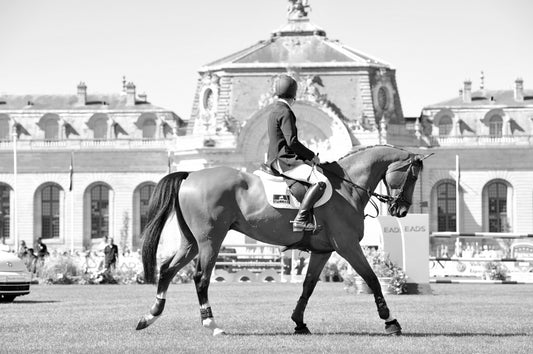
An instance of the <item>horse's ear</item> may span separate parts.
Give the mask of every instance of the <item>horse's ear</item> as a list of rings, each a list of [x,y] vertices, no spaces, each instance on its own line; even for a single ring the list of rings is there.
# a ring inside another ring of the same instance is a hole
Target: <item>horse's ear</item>
[[[422,161],[430,157],[436,153],[431,153],[429,154],[424,155],[422,154],[416,155],[416,159],[420,161]]]

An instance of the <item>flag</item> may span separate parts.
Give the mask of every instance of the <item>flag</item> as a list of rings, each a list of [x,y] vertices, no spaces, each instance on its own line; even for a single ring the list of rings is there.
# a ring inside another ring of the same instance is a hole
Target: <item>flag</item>
[[[459,155],[456,155],[456,187],[456,211],[455,209],[456,215],[456,232],[459,233],[461,228],[461,221],[460,206],[461,208],[460,199],[460,181],[461,175],[459,159]]]
[[[74,171],[73,160],[73,152],[71,152],[71,157],[69,169],[70,178],[69,191],[72,191],[73,187],[73,175]]]

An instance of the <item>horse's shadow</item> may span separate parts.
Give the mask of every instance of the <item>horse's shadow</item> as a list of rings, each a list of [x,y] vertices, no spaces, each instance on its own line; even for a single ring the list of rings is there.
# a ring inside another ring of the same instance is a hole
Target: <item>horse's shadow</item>
[[[533,334],[529,333],[490,333],[476,332],[478,333],[470,332],[452,332],[430,333],[404,332],[400,336],[409,337],[482,337],[486,336],[493,337],[509,337],[532,336]],[[360,332],[356,333],[347,331],[345,332],[317,332],[308,335],[313,336],[329,336],[333,335],[356,336],[385,337],[390,337],[391,334],[371,332]],[[241,336],[245,337],[252,336],[299,336],[299,335],[287,332],[263,333],[235,333],[227,332],[227,336]]]

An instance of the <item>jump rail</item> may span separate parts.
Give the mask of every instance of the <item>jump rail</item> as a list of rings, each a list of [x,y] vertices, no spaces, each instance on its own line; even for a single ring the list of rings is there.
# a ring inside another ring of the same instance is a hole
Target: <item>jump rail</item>
[[[521,281],[499,280],[489,280],[469,279],[430,279],[430,283],[443,284],[533,284],[533,281]]]
[[[533,238],[533,234],[508,233],[502,233],[480,232],[469,233],[447,232],[434,232],[430,234],[430,237],[444,238],[461,237],[474,237],[499,238],[511,238],[515,239],[524,238]]]
[[[524,262],[533,262],[533,258],[460,258],[438,257],[429,257],[430,262],[431,261],[438,261],[436,262],[445,261],[468,262]]]
[[[225,260],[216,261],[216,266],[228,267],[231,271],[215,268],[213,275],[214,281],[236,281],[240,282],[255,281],[283,281],[283,267],[284,269],[283,259],[280,247],[268,244],[223,244],[225,249],[217,255]],[[234,248],[237,252],[227,252],[227,248]],[[250,252],[250,249],[255,249],[260,252]],[[247,249],[240,253],[239,249]],[[231,260],[227,259],[231,256]],[[279,269],[279,274],[276,270]]]

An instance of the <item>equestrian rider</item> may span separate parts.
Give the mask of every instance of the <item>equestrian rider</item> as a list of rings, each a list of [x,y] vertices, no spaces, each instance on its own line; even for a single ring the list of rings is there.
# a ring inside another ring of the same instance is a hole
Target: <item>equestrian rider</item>
[[[295,101],[297,90],[297,82],[291,77],[287,75],[281,75],[275,86],[275,92],[278,99],[273,105],[268,116],[268,129],[269,145],[267,159],[268,166],[286,177],[303,182],[310,185],[301,203],[298,214],[292,223],[294,232],[311,231],[317,232],[321,227],[309,220],[311,209],[323,194],[326,186],[324,182],[325,178],[314,166],[320,164],[320,160],[317,154],[305,147],[298,139],[298,134],[296,124],[296,118],[291,108]]]

